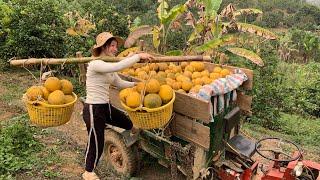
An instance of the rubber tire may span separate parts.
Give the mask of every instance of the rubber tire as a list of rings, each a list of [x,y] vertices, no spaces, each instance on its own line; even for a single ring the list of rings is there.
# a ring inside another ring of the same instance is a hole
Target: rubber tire
[[[113,130],[109,129],[107,129],[105,135],[105,137],[104,158],[107,164],[108,168],[110,168],[114,170],[119,174],[124,176],[129,177],[133,176],[136,171],[137,163],[137,154],[133,146],[129,147],[126,147],[126,146],[123,139],[121,135]],[[118,148],[122,155],[123,159],[123,167],[121,168],[114,166],[111,162],[109,155],[108,149],[111,144],[112,144]]]

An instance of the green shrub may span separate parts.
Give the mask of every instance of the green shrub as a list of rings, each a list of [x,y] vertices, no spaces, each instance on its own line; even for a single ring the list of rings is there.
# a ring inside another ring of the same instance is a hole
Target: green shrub
[[[39,1],[37,0],[18,0],[14,1],[9,1],[6,5],[13,11],[7,16],[8,22],[1,24],[6,33],[4,42],[0,44],[0,57],[6,60],[12,57],[28,58],[29,57],[63,57],[66,49],[64,45],[65,25],[62,18],[62,13],[58,5],[58,1],[46,0]]]
[[[254,69],[254,85],[253,94],[252,113],[253,111],[252,122],[255,123],[260,124],[264,127],[271,129],[279,129],[279,124],[278,119],[280,116],[280,111],[278,106],[282,100],[279,91],[280,91],[279,86],[279,77],[276,70],[278,63],[279,59],[275,56],[273,52],[265,52],[264,56],[262,56],[265,62],[265,66],[261,68]]]
[[[316,26],[320,25],[320,8],[316,6],[306,4],[295,13],[294,19],[295,19],[297,23],[295,25],[296,28],[307,30],[314,30],[315,24]]]
[[[305,115],[310,115],[320,117],[320,63],[296,64],[290,64],[282,62],[278,68],[277,72],[282,72],[282,78],[280,86],[281,91],[280,91],[283,98],[282,106],[282,110],[286,112]]]
[[[262,19],[260,23],[263,27],[267,27],[272,28],[279,27],[280,23],[281,25],[283,21],[284,14],[283,12],[278,10],[273,10],[275,11],[270,11],[264,12],[263,16],[262,14]]]

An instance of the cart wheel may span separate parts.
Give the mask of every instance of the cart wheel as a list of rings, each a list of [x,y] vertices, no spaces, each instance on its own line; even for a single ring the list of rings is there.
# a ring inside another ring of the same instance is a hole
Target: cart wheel
[[[132,147],[126,147],[126,146],[123,139],[120,134],[110,129],[108,129],[107,131],[106,129],[104,156],[108,166],[112,168],[118,173],[128,177],[132,176],[135,172],[136,164],[137,160],[136,155],[133,150]]]

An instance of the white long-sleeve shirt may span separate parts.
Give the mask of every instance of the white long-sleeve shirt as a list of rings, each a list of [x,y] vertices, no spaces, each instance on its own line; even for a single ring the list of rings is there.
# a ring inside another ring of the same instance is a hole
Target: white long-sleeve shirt
[[[117,71],[130,67],[141,59],[139,55],[135,55],[116,63],[111,63],[105,62],[101,60],[95,60],[88,63],[87,71],[86,76],[86,92],[87,94],[86,99],[86,103],[91,104],[104,104],[109,103],[109,88],[111,84],[120,88],[126,88],[134,86],[134,82],[125,81],[118,76]]]

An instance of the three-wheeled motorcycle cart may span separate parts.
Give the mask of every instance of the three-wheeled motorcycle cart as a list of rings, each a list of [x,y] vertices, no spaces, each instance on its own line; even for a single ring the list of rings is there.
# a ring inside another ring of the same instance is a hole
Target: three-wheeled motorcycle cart
[[[224,101],[222,111],[213,117],[210,107],[220,103],[214,102],[216,97],[211,97],[211,101],[204,101],[200,99],[191,97],[185,94],[176,91],[176,99],[174,103],[174,112],[170,121],[165,127],[159,129],[145,130],[141,131],[138,137],[134,138],[128,135],[128,132],[112,127],[106,130],[106,136],[105,157],[108,163],[117,171],[127,175],[134,174],[137,161],[137,149],[141,149],[158,159],[159,163],[167,167],[171,172],[172,179],[176,179],[178,170],[182,172],[187,179],[258,179],[320,179],[320,164],[309,161],[303,160],[302,153],[298,146],[292,142],[278,138],[268,138],[262,139],[256,142],[240,134],[240,118],[241,114],[250,114],[252,98],[244,93],[252,90],[253,74],[252,70],[240,68],[247,75],[248,79],[237,90],[236,101],[232,101],[230,97],[231,91],[223,95]],[[111,102],[113,106],[123,110],[118,96],[119,90],[112,88],[110,94]],[[258,161],[253,161],[253,154],[258,154],[263,159],[271,161],[270,164],[264,165]],[[205,63],[205,67],[210,71],[217,65],[210,63]],[[123,78],[133,81],[137,79],[123,75]],[[223,66],[231,70],[238,69],[237,67]],[[219,101],[219,97],[215,100]],[[114,139],[118,139],[117,143]]]

